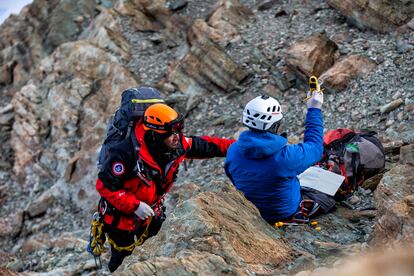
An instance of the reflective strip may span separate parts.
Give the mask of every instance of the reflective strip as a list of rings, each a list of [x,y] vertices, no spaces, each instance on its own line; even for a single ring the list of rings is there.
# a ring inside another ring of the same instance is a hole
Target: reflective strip
[[[160,99],[144,99],[146,100],[142,99],[131,99],[131,102],[134,103],[155,103],[164,102],[164,100]]]
[[[186,137],[184,137],[186,141],[190,146],[191,148],[192,146],[192,138]]]

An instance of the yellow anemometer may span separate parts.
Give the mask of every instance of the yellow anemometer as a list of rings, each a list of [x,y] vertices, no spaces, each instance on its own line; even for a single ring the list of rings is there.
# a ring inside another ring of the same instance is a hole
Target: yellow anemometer
[[[318,82],[318,78],[315,76],[311,76],[309,79],[309,87],[310,93],[313,93],[315,91],[319,91],[320,89],[319,83]]]
[[[319,79],[315,76],[311,76],[309,79],[308,83],[309,85],[309,91],[307,92],[307,96],[304,101],[306,101],[311,98],[314,92],[317,91],[322,92],[323,90],[322,88],[321,90],[318,80]]]

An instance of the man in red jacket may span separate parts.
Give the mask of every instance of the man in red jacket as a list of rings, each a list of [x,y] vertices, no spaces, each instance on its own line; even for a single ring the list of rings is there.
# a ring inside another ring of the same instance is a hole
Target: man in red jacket
[[[110,148],[108,158],[99,172],[96,187],[101,196],[100,207],[100,212],[103,213],[104,230],[107,234],[108,241],[111,245],[111,257],[108,267],[111,272],[115,271],[121,264],[126,256],[130,255],[136,245],[140,245],[148,238],[157,234],[165,218],[165,208],[162,203],[164,196],[172,186],[177,174],[179,165],[185,158],[199,158],[224,157],[233,140],[215,138],[207,136],[197,137],[187,137],[182,134],[184,123],[183,117],[173,109],[165,104],[157,103],[148,107],[144,114],[143,122],[138,123],[129,138]]]

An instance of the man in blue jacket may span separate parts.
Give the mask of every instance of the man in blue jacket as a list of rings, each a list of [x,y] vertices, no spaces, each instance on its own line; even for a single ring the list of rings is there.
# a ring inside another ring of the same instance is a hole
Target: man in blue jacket
[[[306,117],[306,124],[303,143],[288,146],[286,137],[276,134],[283,116],[279,102],[269,96],[260,96],[248,102],[243,112],[242,123],[250,129],[242,132],[238,140],[230,146],[226,156],[225,169],[227,174],[237,189],[243,192],[246,198],[256,205],[264,219],[271,223],[282,221],[307,222],[310,216],[319,212],[327,212],[336,204],[332,197],[315,190],[307,189],[301,189],[297,176],[321,159],[323,151],[323,131],[321,107],[323,103],[323,93],[315,92],[307,102],[308,111]]]

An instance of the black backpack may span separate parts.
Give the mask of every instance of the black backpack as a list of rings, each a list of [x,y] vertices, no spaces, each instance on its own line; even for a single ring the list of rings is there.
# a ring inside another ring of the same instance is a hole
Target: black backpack
[[[97,159],[97,166],[100,170],[108,155],[110,147],[129,137],[131,131],[134,127],[141,119],[147,107],[155,103],[160,103],[164,102],[159,91],[150,87],[133,87],[135,88],[130,88],[122,92],[121,105],[114,115],[110,117],[107,128],[105,139],[99,151]]]
[[[377,137],[375,132],[356,132],[352,130],[344,128],[331,130],[326,133],[324,137],[324,154],[318,165],[335,173],[343,175],[345,179],[335,196],[337,200],[342,200],[351,195],[364,180],[377,174],[384,170],[385,164],[385,156],[384,149],[380,141]]]

